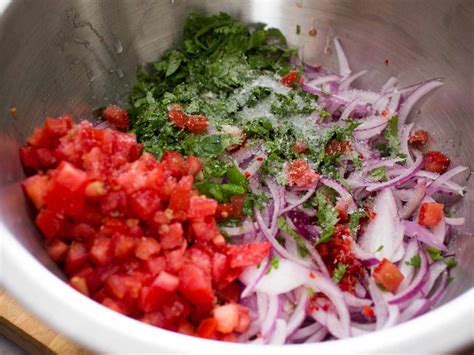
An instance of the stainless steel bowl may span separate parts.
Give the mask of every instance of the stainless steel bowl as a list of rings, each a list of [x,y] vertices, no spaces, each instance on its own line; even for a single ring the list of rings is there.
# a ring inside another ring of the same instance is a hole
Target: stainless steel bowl
[[[326,49],[328,40],[337,35],[343,43],[353,69],[370,69],[370,73],[358,82],[359,86],[377,88],[391,75],[398,76],[401,86],[441,76],[447,83],[425,101],[421,111],[411,116],[417,126],[429,129],[435,147],[448,152],[455,164],[474,166],[473,79],[472,61],[473,49],[473,1],[469,0],[358,0],[259,0],[209,1],[175,0],[115,0],[93,1],[82,0],[0,1],[0,101],[0,218],[2,284],[21,302],[54,327],[92,349],[113,352],[172,350],[249,351],[257,349],[248,345],[231,345],[191,338],[154,328],[119,315],[78,294],[61,281],[62,275],[42,250],[40,237],[33,224],[19,184],[23,177],[17,153],[18,148],[35,127],[41,125],[45,117],[72,113],[78,119],[92,119],[91,111],[108,103],[124,103],[134,77],[136,64],[154,60],[165,50],[179,43],[185,15],[194,9],[209,13],[226,11],[248,22],[263,22],[283,30],[291,44],[300,47],[305,60],[335,68],[335,57]],[[466,225],[460,229],[449,249],[459,257],[459,265],[454,272],[455,278],[440,307],[419,318],[393,328],[357,338],[291,347],[267,347],[257,351],[299,351],[305,353],[317,351],[439,351],[454,350],[473,341],[473,325],[474,237],[474,185],[471,179],[468,183],[470,190],[459,206],[457,215],[467,217]],[[308,31],[314,26],[318,36],[309,36]],[[301,35],[297,37],[295,30],[297,24],[301,26]]]

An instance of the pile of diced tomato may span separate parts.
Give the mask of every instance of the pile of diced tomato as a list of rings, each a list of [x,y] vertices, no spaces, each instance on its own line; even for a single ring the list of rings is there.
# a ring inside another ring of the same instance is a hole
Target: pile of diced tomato
[[[215,216],[218,205],[216,201],[201,195],[193,187],[194,178],[201,172],[200,160],[193,156],[183,157],[179,153],[167,151],[159,162],[149,153],[142,153],[142,146],[137,143],[134,135],[110,129],[97,129],[87,120],[75,125],[69,115],[59,118],[47,118],[43,128],[37,128],[27,141],[28,145],[20,148],[20,155],[26,174],[31,175],[22,182],[23,189],[38,211],[35,222],[45,239],[47,252],[65,271],[72,287],[115,311],[159,327],[202,337],[232,341],[249,327],[250,320],[248,309],[238,304],[241,287],[237,279],[244,267],[256,264],[269,254],[270,243],[239,245],[229,245],[219,231]]]

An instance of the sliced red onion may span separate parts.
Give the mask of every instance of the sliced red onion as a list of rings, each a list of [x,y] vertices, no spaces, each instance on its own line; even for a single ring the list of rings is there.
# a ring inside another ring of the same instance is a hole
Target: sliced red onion
[[[427,193],[431,194],[437,190],[437,189],[448,181],[453,177],[467,170],[468,170],[468,168],[464,166],[458,166],[454,168],[441,175],[437,178],[430,184],[429,183]]]
[[[265,318],[267,312],[268,304],[269,299],[267,294],[258,292],[257,291],[256,295],[258,318],[258,322],[261,326]]]
[[[239,277],[239,279],[242,283],[246,285],[240,296],[241,299],[245,298],[249,296],[254,292],[257,285],[264,275],[268,272],[269,264],[269,259],[268,257],[261,261],[259,268],[252,266],[245,268]]]
[[[405,228],[405,236],[413,237],[426,244],[429,246],[437,248],[444,251],[447,250],[446,246],[439,241],[434,234],[427,229],[415,222],[404,220],[403,224]]]
[[[383,159],[378,159],[368,160],[364,162],[364,166],[361,170],[361,174],[365,176],[366,175],[371,171],[374,169],[382,167],[391,168],[402,161],[404,160],[401,158],[385,158]]]
[[[426,187],[426,179],[419,179],[416,186],[412,191],[407,202],[403,207],[399,215],[401,219],[406,219],[410,217],[413,212],[417,209],[423,199],[425,195]]]
[[[388,317],[388,305],[381,291],[372,279],[368,279],[368,286],[371,297],[374,303],[374,311],[376,319],[376,330],[381,329],[384,325]]]
[[[312,80],[308,82],[309,85],[314,86],[319,86],[326,83],[331,82],[339,82],[341,78],[341,76],[337,75],[328,75],[326,76],[320,77]]]
[[[361,140],[367,140],[376,136],[380,134],[384,130],[388,123],[387,119],[385,117],[377,116],[372,116],[367,119],[360,125],[353,131],[353,135],[356,139]]]
[[[398,80],[396,77],[390,77],[387,81],[382,87],[380,93],[382,95],[383,95],[394,90]]]
[[[332,280],[325,277],[320,273],[316,273],[316,278],[308,280],[305,285],[325,294],[331,302],[335,309],[338,315],[340,326],[340,330],[341,334],[337,335],[341,338],[350,336],[350,315],[341,290],[336,286]]]
[[[450,180],[446,180],[438,189],[442,190],[441,189],[441,187],[443,187],[462,196],[464,195],[466,188],[466,186],[462,186],[455,182]],[[427,178],[431,180],[435,180],[441,175],[434,173],[432,173],[427,171],[421,170],[416,173],[415,176],[419,177],[423,177]]]
[[[409,166],[413,165],[414,162],[411,155],[408,145],[409,136],[412,129],[415,123],[411,123],[406,125],[400,126],[402,127],[400,131],[400,152],[406,155],[406,165]]]
[[[358,78],[368,72],[368,70],[364,70],[357,73],[351,75],[346,78],[340,83],[339,90],[342,91],[349,89],[351,83]]]
[[[250,158],[255,156],[260,150],[261,146],[259,145],[256,145],[252,146],[244,146],[240,148],[235,152],[231,154],[234,160],[239,164],[243,163],[245,161]]]
[[[373,253],[368,252],[361,248],[356,242],[352,243],[352,250],[357,259],[361,260],[367,266],[371,266],[375,265],[379,263],[379,260],[375,257]]]
[[[310,198],[314,193],[318,184],[318,181],[317,181],[311,185],[308,190],[306,194],[305,194],[298,200],[292,204],[284,208],[280,211],[280,215],[288,212],[300,206]]]
[[[350,90],[340,91],[336,94],[341,98],[347,100],[351,102],[357,99],[361,100],[364,103],[372,105],[380,99],[380,94],[376,93],[372,91],[355,89],[348,89]]]
[[[282,319],[278,319],[275,321],[275,325],[274,330],[268,343],[270,344],[277,345],[281,345],[285,343],[286,339],[286,335],[287,323]]]
[[[328,178],[321,178],[321,183],[328,187],[332,188],[334,190],[338,193],[340,197],[340,201],[345,205],[346,205],[349,213],[350,213],[354,212],[357,208],[357,206],[354,201],[351,194],[350,193],[343,185],[336,181]]]
[[[277,319],[279,311],[281,306],[280,301],[278,296],[274,295],[268,295],[268,301],[266,310],[265,315],[261,324],[261,334],[264,339],[268,339],[272,334],[274,330],[276,324],[275,323]]]
[[[367,252],[373,253],[379,260],[385,258],[393,262],[400,260],[404,254],[403,239],[404,233],[402,224],[399,218],[395,199],[391,188],[387,188],[379,192],[375,199],[374,206],[375,218],[369,224],[365,232],[359,242],[361,248]]]
[[[378,191],[382,189],[396,185],[399,185],[407,181],[411,178],[422,168],[423,162],[423,158],[420,153],[412,166],[405,170],[406,171],[395,178],[390,180],[386,182],[371,184],[367,187],[367,191]]]
[[[94,128],[99,129],[101,129],[114,128],[113,123],[112,125],[109,121],[105,121],[106,120],[102,121],[98,121]]]
[[[325,339],[328,333],[328,329],[323,327],[314,334],[309,337],[305,342],[306,343],[320,342],[321,341]]]
[[[347,106],[341,114],[340,119],[341,120],[348,118],[351,114],[356,108],[358,104],[359,104],[361,100],[360,99],[356,99],[348,105]]]
[[[422,288],[425,284],[429,277],[429,273],[428,262],[426,254],[423,250],[419,254],[421,259],[420,266],[416,275],[411,284],[405,289],[388,298],[388,304],[399,304],[407,301],[411,299],[420,292]]]
[[[296,341],[305,339],[316,333],[320,330],[324,328],[320,323],[316,322],[310,325],[299,329],[294,332],[291,336],[291,340]]]
[[[361,308],[365,306],[370,306],[372,303],[372,301],[368,299],[359,298],[350,293],[346,292],[343,292],[343,294],[344,300],[347,305],[347,306],[355,308]]]
[[[447,264],[442,261],[437,261],[430,265],[430,274],[428,279],[426,283],[422,289],[422,293],[423,297],[425,297],[429,294],[436,282],[436,281],[441,274],[447,270]]]
[[[245,174],[247,178],[254,176],[264,163],[266,159],[266,153],[260,151],[255,158],[245,170],[243,173]]]
[[[287,323],[286,332],[286,336],[289,337],[299,328],[304,321],[306,317],[306,310],[308,303],[309,298],[308,294],[304,288],[299,299],[298,298],[297,306],[293,312]]]
[[[434,89],[444,84],[441,80],[433,80],[425,83],[414,91],[401,106],[399,113],[399,126],[403,125],[407,119],[408,115],[415,104],[424,96]]]
[[[373,108],[374,112],[372,113],[376,113],[380,115],[383,111],[385,111],[388,106],[390,101],[390,97],[387,95],[383,95],[373,104]]]
[[[350,75],[351,74],[351,70],[346,56],[338,38],[334,39],[335,50],[336,48],[336,53],[339,65],[339,70],[340,74],[342,77],[346,77]]]
[[[410,285],[416,270],[414,266],[407,264],[413,257],[419,253],[419,247],[418,243],[416,239],[412,239],[407,243],[405,254],[403,258],[399,264],[399,268],[400,272],[404,275],[404,279],[398,288],[398,292],[402,291]]]
[[[238,279],[246,285],[250,285],[255,284],[254,289],[258,292],[263,292],[269,295],[279,295],[293,290],[304,284],[309,277],[309,270],[296,263],[280,257],[278,268],[269,271],[261,275],[261,269],[254,266],[246,267]]]
[[[388,116],[391,117],[398,111],[399,104],[400,104],[401,95],[399,92],[395,92],[397,93],[394,93],[389,102],[387,106]]]
[[[464,217],[452,218],[446,217],[445,220],[446,224],[453,226],[459,226],[464,225],[465,221],[465,219]]]
[[[400,310],[398,306],[396,305],[389,305],[388,308],[388,317],[385,323],[382,328],[384,329],[389,328],[397,324],[399,320],[400,316]]]

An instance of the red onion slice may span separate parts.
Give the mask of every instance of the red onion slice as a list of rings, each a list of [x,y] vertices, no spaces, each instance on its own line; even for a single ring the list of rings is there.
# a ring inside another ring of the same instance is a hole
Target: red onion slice
[[[286,330],[286,336],[289,337],[301,326],[306,317],[306,308],[308,304],[309,297],[306,289],[302,289],[301,295],[297,302],[297,306],[288,320]]]
[[[317,181],[311,185],[308,190],[308,191],[303,197],[292,204],[284,208],[280,211],[280,214],[284,214],[300,206],[311,197],[314,193],[318,184],[318,181]]]
[[[445,220],[446,224],[453,226],[460,226],[464,225],[465,221],[465,219],[464,217],[452,218],[446,217]]]
[[[284,344],[286,339],[286,335],[287,323],[282,319],[278,319],[275,321],[275,325],[274,330],[268,343],[270,344],[277,345],[282,345]]]
[[[430,194],[434,193],[439,187],[443,185],[447,182],[453,177],[467,170],[468,170],[468,168],[464,166],[457,166],[436,178],[433,182],[428,185],[428,188],[427,193]]]
[[[328,187],[332,188],[334,190],[339,194],[340,198],[338,202],[338,204],[340,200],[346,207],[347,205],[348,212],[350,213],[354,212],[357,208],[357,206],[354,201],[351,194],[343,185],[336,181],[328,178],[321,178],[321,183]]]
[[[324,328],[320,323],[316,322],[310,325],[299,329],[293,333],[290,337],[291,340],[295,341],[302,340],[311,336],[315,334],[319,331]]]
[[[419,254],[421,259],[420,266],[416,275],[411,284],[407,288],[387,299],[389,304],[399,304],[410,300],[419,293],[427,281],[429,277],[429,273],[428,262],[426,254],[423,250]]]
[[[427,229],[415,222],[404,220],[403,224],[405,228],[405,236],[413,237],[426,244],[429,246],[437,248],[444,251],[447,250],[446,246],[440,242],[436,236],[431,232]]]
[[[403,207],[399,215],[401,219],[406,219],[411,216],[411,215],[418,207],[423,199],[425,195],[426,187],[426,180],[422,179],[419,179],[416,186],[412,191],[407,202]]]
[[[260,267],[252,266],[245,268],[239,277],[239,279],[242,283],[246,285],[240,296],[241,299],[245,298],[249,296],[254,292],[257,285],[264,275],[268,272],[269,264],[269,258],[267,257],[260,263]]]
[[[367,73],[368,71],[369,70],[364,70],[357,73],[353,74],[349,76],[340,83],[339,90],[342,91],[349,89],[351,83],[361,76]]]
[[[398,288],[398,292],[402,291],[410,285],[416,270],[414,266],[407,264],[412,258],[419,253],[419,247],[417,239],[411,239],[408,243],[406,249],[405,254],[403,258],[400,262],[399,267],[400,272],[404,275],[404,279]]]
[[[399,126],[403,125],[407,119],[408,115],[415,104],[424,96],[434,89],[445,84],[439,80],[433,80],[425,83],[415,90],[407,99],[401,106],[399,113]]]
[[[274,295],[268,295],[268,301],[266,310],[265,315],[261,324],[261,334],[264,339],[268,339],[273,333],[278,315],[281,306],[280,301],[278,296]]]
[[[365,120],[360,122],[363,122],[353,131],[353,135],[356,139],[361,140],[367,140],[376,136],[380,134],[384,130],[388,123],[387,119],[385,117],[377,116],[372,116]]]
[[[336,48],[336,53],[339,65],[339,70],[340,74],[342,77],[346,77],[350,75],[351,74],[351,70],[346,56],[338,38],[334,39],[335,50]]]
[[[396,77],[390,77],[387,81],[382,87],[380,93],[382,95],[383,95],[390,92],[394,90],[398,80]]]
[[[413,165],[414,162],[411,155],[408,144],[409,136],[412,129],[414,125],[414,123],[409,123],[411,124],[403,125],[400,131],[400,152],[406,155],[406,165],[409,166]]]
[[[370,184],[367,188],[368,191],[378,191],[382,189],[396,185],[399,185],[407,181],[413,177],[422,167],[423,163],[423,158],[420,153],[417,158],[413,165],[409,168],[405,170],[406,171],[395,178],[383,183]]]

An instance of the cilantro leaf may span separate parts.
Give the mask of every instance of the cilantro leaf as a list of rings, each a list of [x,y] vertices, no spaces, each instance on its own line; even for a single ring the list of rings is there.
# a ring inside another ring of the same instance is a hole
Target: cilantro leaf
[[[273,256],[270,262],[270,264],[268,269],[266,273],[266,274],[270,273],[272,269],[278,269],[279,265],[279,258],[277,256]]]
[[[361,210],[362,211],[356,211],[354,212],[350,215],[349,228],[352,234],[355,235],[357,232],[359,228],[360,223],[360,219],[366,216],[366,215],[365,211]]]
[[[338,284],[342,279],[343,278],[346,271],[347,267],[346,265],[342,263],[338,263],[336,268],[333,272],[332,277],[333,281]]]
[[[300,255],[303,257],[308,256],[309,252],[304,242],[303,241],[303,237],[301,236],[289,226],[286,222],[285,217],[281,216],[277,218],[277,224],[279,229],[285,232],[295,239],[295,240],[297,244]]]
[[[419,254],[415,254],[410,260],[405,262],[406,265],[410,265],[415,267],[418,268],[420,267],[421,263],[421,258]]]

